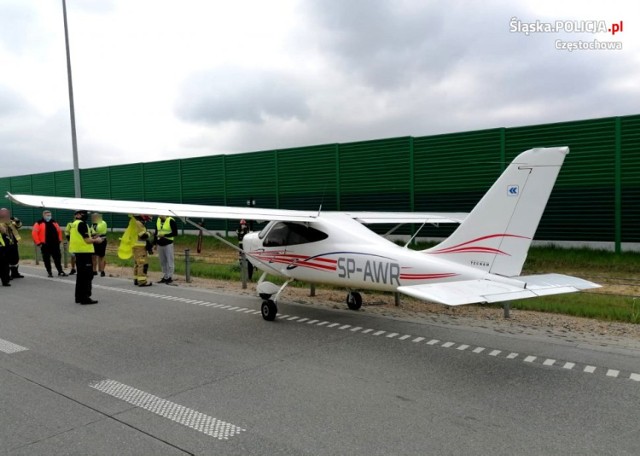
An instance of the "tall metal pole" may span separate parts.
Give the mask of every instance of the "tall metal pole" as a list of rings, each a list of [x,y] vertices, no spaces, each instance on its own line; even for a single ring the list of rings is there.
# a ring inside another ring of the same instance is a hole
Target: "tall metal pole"
[[[78,156],[76,130],[75,117],[72,77],[70,50],[68,32],[66,1],[62,0],[65,38],[67,64],[68,86],[69,98],[70,114],[72,141],[74,174],[74,182],[75,198],[81,198],[81,190],[79,164]]]

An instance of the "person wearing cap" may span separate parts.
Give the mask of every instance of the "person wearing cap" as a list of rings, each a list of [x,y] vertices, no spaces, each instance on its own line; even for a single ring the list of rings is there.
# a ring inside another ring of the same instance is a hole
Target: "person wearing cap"
[[[100,277],[105,277],[105,268],[106,262],[105,258],[106,254],[107,238],[108,227],[106,222],[103,219],[101,213],[94,212],[91,217],[92,221],[92,231],[93,237],[99,237],[103,239],[103,242],[94,246],[95,252],[93,259],[93,275],[96,276],[100,272]]]
[[[57,270],[59,276],[66,276],[61,263],[61,256],[60,245],[63,240],[63,236],[62,231],[59,225],[52,217],[51,211],[45,210],[42,214],[42,218],[33,225],[32,232],[32,237],[35,244],[40,247],[44,264],[49,277],[53,277],[51,265],[51,259],[53,258],[54,264]]]
[[[241,250],[243,250],[243,240],[244,236],[250,232],[250,229],[245,219],[241,219],[239,225],[236,232],[238,239],[238,245]],[[253,266],[250,261],[246,261],[247,267],[247,276],[249,280],[252,280],[253,272]],[[239,259],[242,268],[242,252],[239,253],[240,258]]]
[[[88,215],[87,211],[83,210],[79,210],[75,212],[75,219],[70,228],[69,252],[75,254],[77,271],[75,293],[75,302],[82,305],[95,304],[99,301],[91,299],[93,274],[92,259],[94,252],[94,244],[99,244],[103,242],[103,238],[97,237],[95,238],[91,236],[91,231],[87,223]]]
[[[25,277],[19,273],[19,259],[20,261],[18,245],[21,238],[19,230],[22,226],[21,221],[15,217],[11,217],[10,211],[6,208],[2,208],[0,211],[0,224],[4,225],[8,241],[6,247],[6,257],[9,264],[11,279],[21,278]]]
[[[158,217],[156,224],[155,238],[154,242],[157,246],[158,256],[160,261],[163,277],[159,283],[169,284],[173,282],[172,276],[175,268],[174,263],[174,240],[177,235],[177,224],[173,217],[169,217],[162,215]]]

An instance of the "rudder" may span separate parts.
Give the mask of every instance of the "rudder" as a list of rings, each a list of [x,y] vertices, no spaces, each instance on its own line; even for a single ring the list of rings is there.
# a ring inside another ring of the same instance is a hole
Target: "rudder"
[[[435,247],[424,251],[428,254],[437,255],[447,260],[484,270],[492,273],[510,277],[520,275],[529,248],[564,160],[569,151],[569,147],[556,147],[552,148],[538,148],[527,150],[516,157],[478,203],[469,215],[450,237]]]

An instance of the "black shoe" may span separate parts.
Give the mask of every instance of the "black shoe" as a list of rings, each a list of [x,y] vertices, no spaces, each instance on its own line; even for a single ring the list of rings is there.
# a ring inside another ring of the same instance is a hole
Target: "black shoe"
[[[105,277],[105,272],[103,271],[101,271],[100,274],[101,277]]]
[[[69,271],[71,272],[67,275],[75,275],[77,271],[75,271],[77,270],[73,268]]]
[[[93,271],[93,275],[96,276],[98,275],[98,272],[97,271]]]
[[[63,271],[59,271],[58,274],[58,276],[65,277],[68,275]]]
[[[83,300],[78,304],[85,305],[97,304],[98,302],[97,300],[89,299],[85,300]]]
[[[3,281],[2,286],[8,287],[12,285],[8,282],[4,282]]]
[[[138,279],[134,279],[134,285],[137,286],[139,285]]]
[[[166,280],[164,277],[157,282],[159,283],[165,283],[167,282],[167,278]]]
[[[53,276],[51,272],[49,272],[48,275],[49,278],[52,278]]]
[[[20,278],[24,278],[24,276],[20,274],[17,270],[13,270],[15,271],[11,273],[11,278],[14,279]]]
[[[167,278],[169,279],[166,279],[164,283],[166,284],[170,284],[173,283],[173,279],[171,278]]]

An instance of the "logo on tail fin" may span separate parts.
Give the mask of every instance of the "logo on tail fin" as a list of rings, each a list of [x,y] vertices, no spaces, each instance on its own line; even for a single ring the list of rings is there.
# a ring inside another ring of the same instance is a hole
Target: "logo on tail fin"
[[[517,185],[509,185],[507,189],[507,195],[510,196],[518,196],[519,194],[519,186]]]

